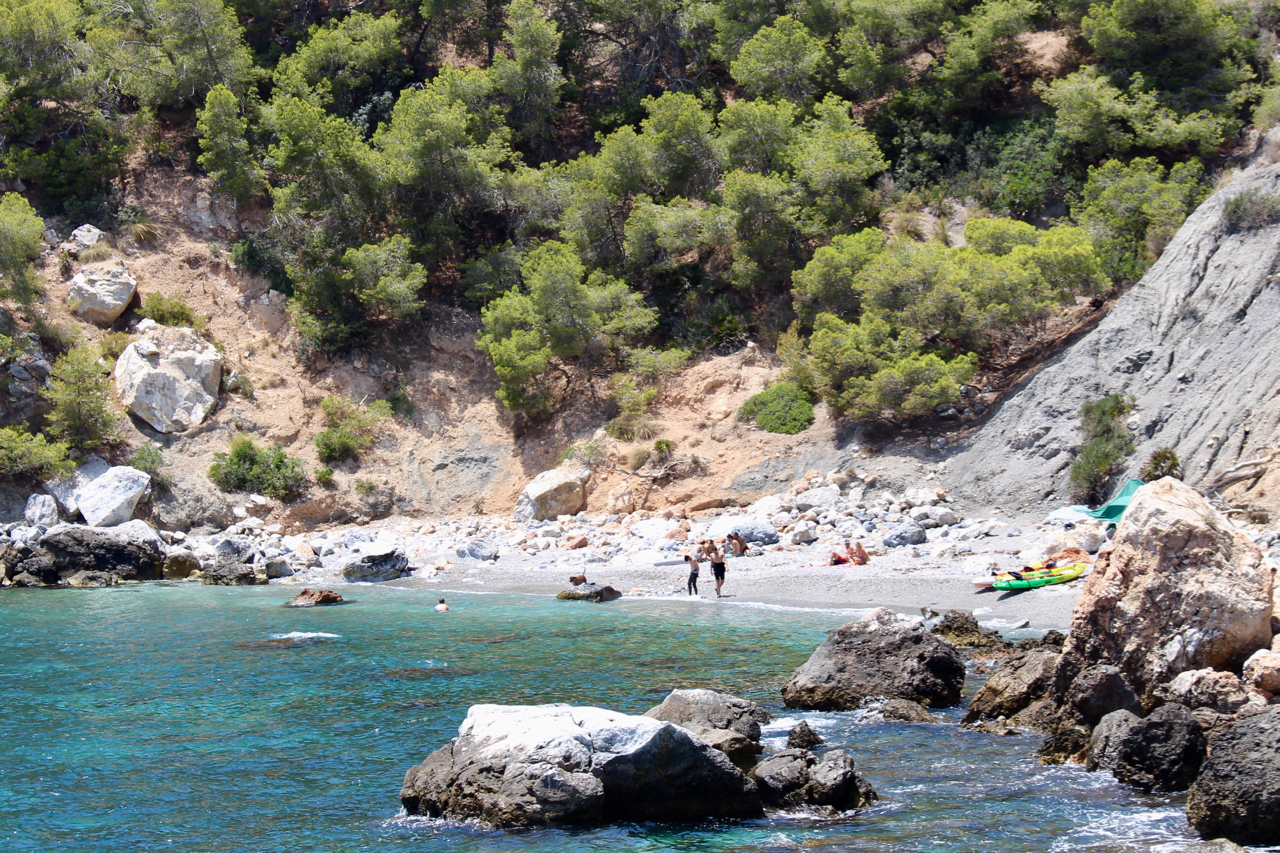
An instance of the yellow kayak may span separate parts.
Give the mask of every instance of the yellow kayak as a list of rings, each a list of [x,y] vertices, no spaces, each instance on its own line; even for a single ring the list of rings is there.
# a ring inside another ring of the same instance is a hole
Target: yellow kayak
[[[995,580],[992,585],[995,589],[1006,590],[1028,589],[1068,582],[1082,576],[1088,565],[1084,563],[1076,563],[1042,571],[1030,573],[1010,573]]]

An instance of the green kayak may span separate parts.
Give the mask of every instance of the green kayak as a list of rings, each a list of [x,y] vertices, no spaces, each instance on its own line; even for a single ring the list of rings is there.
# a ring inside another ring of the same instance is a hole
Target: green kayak
[[[994,589],[1007,590],[1017,590],[1034,588],[1066,582],[1076,579],[1086,570],[1086,563],[1076,563],[1051,570],[1047,572],[1038,572],[1031,576],[1002,578],[993,583]]]

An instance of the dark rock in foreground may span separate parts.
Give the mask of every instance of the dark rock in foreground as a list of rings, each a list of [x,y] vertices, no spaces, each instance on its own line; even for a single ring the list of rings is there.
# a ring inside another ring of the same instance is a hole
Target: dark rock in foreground
[[[1213,740],[1213,750],[1190,789],[1186,807],[1187,819],[1203,838],[1225,837],[1237,843],[1270,846],[1280,844],[1280,707],[1274,706],[1259,714],[1239,721]]]
[[[1042,765],[1059,765],[1071,762],[1082,763],[1086,760],[1090,744],[1090,731],[1078,726],[1064,729],[1046,738],[1037,751],[1037,758]]]
[[[285,604],[289,607],[307,607],[324,606],[340,604],[344,601],[341,595],[331,590],[325,589],[313,590],[305,587],[298,595]]]
[[[611,586],[588,583],[568,590],[563,591],[556,596],[558,600],[604,602],[611,601],[621,598],[622,594]]]
[[[406,773],[400,797],[408,813],[480,820],[501,828],[560,822],[587,822],[611,820],[693,820],[756,817],[763,813],[758,789],[725,755],[673,724],[598,708],[557,705],[520,706],[477,705],[471,708],[455,739]]]
[[[143,522],[135,520],[110,528],[98,528],[64,524],[53,527],[41,538],[39,544],[50,555],[59,578],[68,578],[80,572],[105,573],[124,581],[160,580],[162,576],[165,552],[163,543],[155,531]]]
[[[1115,743],[1113,773],[1118,780],[1146,792],[1173,792],[1187,790],[1195,779],[1206,756],[1206,737],[1189,709],[1182,705],[1171,704],[1160,707],[1149,716],[1126,728]]]
[[[362,548],[362,556],[343,565],[341,571],[344,580],[348,582],[379,582],[397,579],[408,573],[408,559],[403,551],[391,545],[379,544],[365,544]]]
[[[958,702],[965,675],[964,661],[952,645],[932,634],[918,621],[908,620],[886,608],[878,608],[860,621],[847,624],[832,632],[781,689],[786,707],[822,710],[853,710],[866,698],[876,696],[907,699],[932,707],[953,705]]]
[[[991,629],[981,627],[971,611],[948,610],[940,621],[931,629],[932,633],[961,648],[987,648],[1004,646],[1005,644],[999,633]]]
[[[1059,654],[1049,650],[1036,650],[1022,653],[1001,661],[992,674],[971,700],[963,720],[964,724],[972,724],[984,718],[1012,717],[1046,696],[1052,681]]]
[[[791,808],[807,806],[818,806],[840,811],[847,811],[870,805],[879,799],[874,789],[856,770],[853,760],[843,750],[832,750],[820,760],[813,753],[803,749],[787,749],[765,758],[750,773],[759,788],[761,798],[766,805],[775,808]]]

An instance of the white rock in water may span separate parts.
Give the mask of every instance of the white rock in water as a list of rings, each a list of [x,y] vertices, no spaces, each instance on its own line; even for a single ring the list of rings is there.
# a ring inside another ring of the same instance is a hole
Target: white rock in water
[[[51,527],[58,522],[57,504],[54,498],[47,494],[34,494],[29,497],[24,510],[24,518],[28,525],[35,526]]]
[[[77,467],[70,477],[48,481],[43,484],[45,491],[52,495],[67,515],[74,515],[79,511],[75,496],[76,492],[107,472],[111,466],[100,458],[92,455],[86,457],[83,463]]]
[[[563,467],[539,473],[522,491],[514,507],[513,517],[516,521],[524,523],[532,521],[554,519],[561,515],[575,515],[584,508],[586,501],[586,485],[590,478],[590,470],[583,468]]]
[[[75,497],[79,510],[88,525],[96,527],[114,526],[129,521],[136,506],[150,486],[150,475],[129,466],[111,467],[107,472],[76,492]]]
[[[184,430],[201,423],[217,402],[222,366],[221,355],[215,347],[192,330],[185,328],[154,327],[141,338],[127,346],[116,363],[115,373],[117,390],[123,404],[132,412],[160,432],[167,433]]]
[[[125,310],[136,292],[137,280],[129,273],[124,264],[119,262],[111,267],[82,270],[71,280],[67,301],[72,311],[87,321],[100,325],[108,325],[114,322]]]

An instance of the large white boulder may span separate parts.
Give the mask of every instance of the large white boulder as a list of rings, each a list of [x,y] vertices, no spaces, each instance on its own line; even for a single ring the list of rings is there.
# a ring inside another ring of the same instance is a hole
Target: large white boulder
[[[75,496],[76,492],[107,472],[111,466],[99,457],[90,455],[86,457],[70,476],[48,481],[43,484],[43,488],[51,495],[69,516],[73,516],[79,511]]]
[[[110,325],[125,311],[136,291],[137,281],[122,263],[118,262],[113,265],[82,270],[71,281],[67,301],[72,311],[87,321],[100,325]]]
[[[80,252],[93,247],[99,242],[105,239],[106,235],[101,230],[90,224],[84,224],[73,231],[67,241],[62,244],[61,248],[77,256]]]
[[[127,346],[117,361],[115,371],[116,387],[122,402],[129,410],[160,432],[167,433],[184,430],[202,422],[216,404],[221,378],[222,360],[217,348],[190,329],[157,326],[150,329],[140,338]]]
[[[585,468],[563,467],[543,472],[535,477],[522,491],[517,500],[513,515],[515,520],[523,523],[531,521],[553,519],[561,515],[573,515],[585,508],[587,495],[586,488],[591,472]]]
[[[96,527],[106,527],[122,524],[129,521],[136,506],[147,491],[150,484],[150,476],[144,472],[128,466],[111,467],[107,472],[76,492],[75,499],[79,510],[88,525]]]
[[[51,527],[58,522],[57,504],[52,496],[45,494],[34,494],[29,497],[24,510],[24,518],[28,525],[32,526]]]
[[[838,487],[831,485],[807,490],[798,494],[795,500],[797,509],[803,512],[813,509],[822,510],[834,508],[840,497],[840,491]]]
[[[673,723],[598,708],[561,705],[523,706],[476,705],[471,708],[456,738],[407,772],[400,797],[408,813],[481,820],[499,827],[525,826],[553,822],[585,822],[607,820],[648,820],[687,821],[714,818],[752,818],[763,813],[756,787],[720,752]]]

